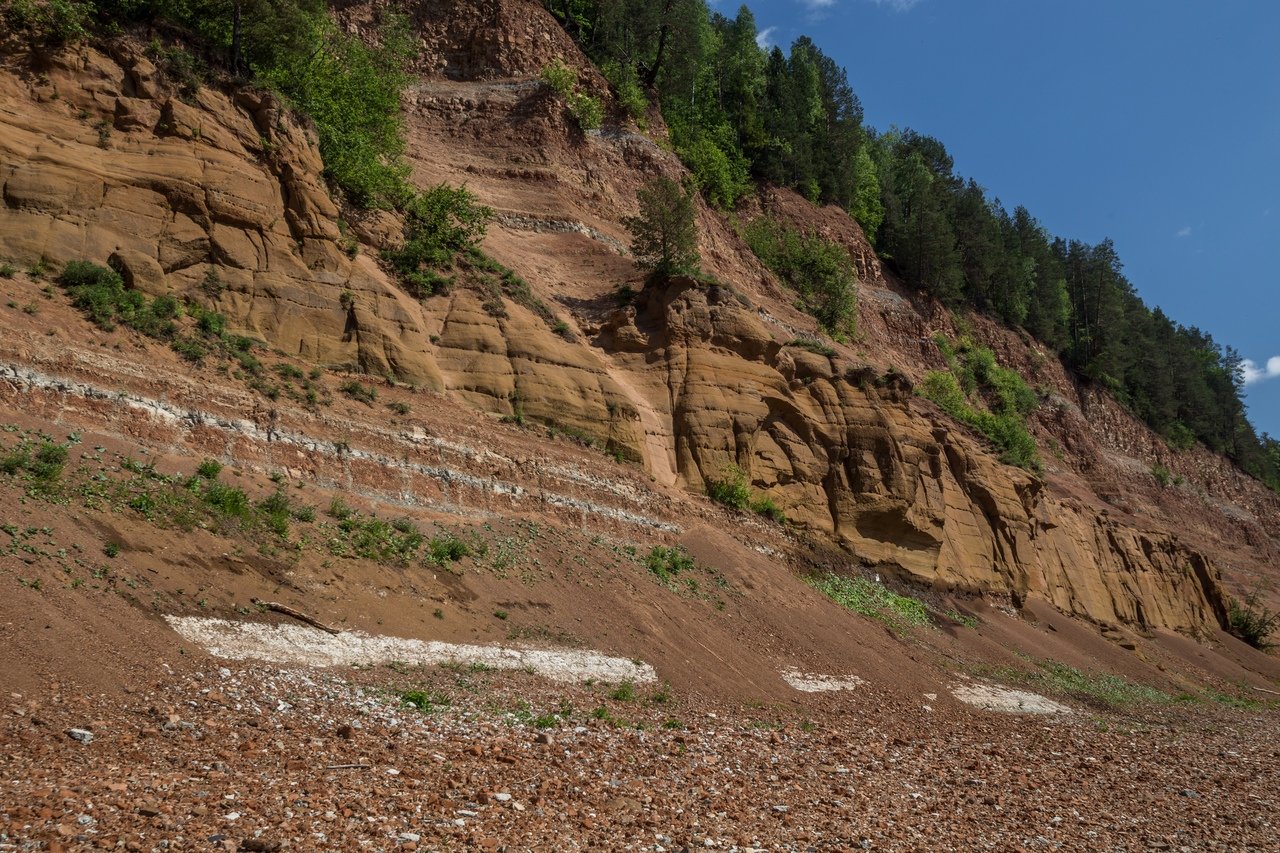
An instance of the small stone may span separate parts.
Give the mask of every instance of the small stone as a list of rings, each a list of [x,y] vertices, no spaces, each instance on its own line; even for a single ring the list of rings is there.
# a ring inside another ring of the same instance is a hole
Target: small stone
[[[404,843],[416,843],[420,841],[421,835],[417,833],[409,832],[401,832],[397,838],[398,841]]]
[[[506,802],[512,800],[512,795],[509,793],[496,793],[494,796],[495,799],[500,802]]]
[[[785,805],[772,805],[772,810],[777,813],[785,813],[789,811],[789,807]]]
[[[92,742],[94,738],[93,733],[87,729],[77,728],[72,728],[67,731],[68,736],[77,741],[83,744],[88,744]]]
[[[138,813],[143,816],[148,817],[153,817],[161,814],[161,810],[158,804],[151,802],[144,802],[138,806]]]
[[[1200,798],[1200,794],[1192,789],[1186,788],[1188,789],[1183,789],[1180,793],[1181,796],[1189,798]]]

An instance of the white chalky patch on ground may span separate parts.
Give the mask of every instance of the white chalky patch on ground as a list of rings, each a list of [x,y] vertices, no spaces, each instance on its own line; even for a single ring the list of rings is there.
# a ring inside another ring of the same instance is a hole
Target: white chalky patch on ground
[[[863,684],[864,680],[855,675],[837,676],[810,673],[806,673],[794,668],[789,668],[781,671],[782,678],[793,688],[799,691],[812,693],[817,692],[830,692],[844,690],[853,690]]]
[[[1051,714],[1072,712],[1070,708],[1038,694],[990,684],[973,683],[950,688],[952,695],[957,699],[965,703],[988,710],[1015,713]]]
[[[309,627],[233,621],[213,618],[165,616],[171,627],[187,640],[205,647],[213,656],[235,660],[255,659],[274,663],[313,666],[373,665],[395,662],[426,665],[446,663],[479,664],[501,669],[528,669],[553,680],[574,683],[589,679],[612,682],[630,681],[640,683],[656,681],[656,674],[651,665],[583,650],[551,650],[459,644],[372,635],[347,630],[335,636]]]

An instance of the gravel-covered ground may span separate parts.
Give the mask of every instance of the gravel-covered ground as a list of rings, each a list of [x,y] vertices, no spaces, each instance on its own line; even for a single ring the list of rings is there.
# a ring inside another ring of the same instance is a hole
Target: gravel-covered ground
[[[662,687],[589,684],[567,687],[528,674],[459,667],[310,670],[237,664],[184,671],[162,670],[150,689],[113,696],[85,695],[52,683],[35,694],[6,693],[0,736],[0,849],[248,850],[633,850],[732,849],[805,850],[1277,850],[1280,833],[1280,746],[1274,711],[1245,711],[1207,704],[1169,705],[1117,714],[1079,708],[1066,715],[1023,716],[909,703],[869,688],[803,697],[795,706],[729,705],[673,695]]]

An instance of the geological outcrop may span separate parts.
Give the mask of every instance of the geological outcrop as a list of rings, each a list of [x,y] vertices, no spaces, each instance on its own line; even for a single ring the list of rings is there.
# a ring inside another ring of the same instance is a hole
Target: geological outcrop
[[[174,294],[217,309],[236,330],[303,359],[446,392],[482,411],[558,425],[641,463],[661,486],[678,486],[695,495],[733,463],[800,528],[842,544],[854,557],[923,584],[1021,601],[1033,596],[1092,621],[1195,632],[1224,624],[1226,600],[1217,565],[1239,534],[1249,553],[1233,557],[1243,578],[1275,558],[1280,501],[1206,454],[1171,460],[1203,492],[1163,496],[1140,477],[1144,460],[1164,446],[1114,403],[1074,384],[1056,362],[1039,379],[1053,394],[1032,428],[1065,449],[1043,478],[1000,463],[983,440],[912,393],[912,378],[941,363],[930,332],[949,329],[946,313],[904,291],[882,267],[854,222],[838,210],[804,212],[788,194],[764,192],[758,204],[773,215],[799,216],[851,250],[863,281],[859,343],[828,357],[788,343],[815,328],[749,253],[726,218],[703,208],[699,216],[705,266],[722,284],[682,279],[642,287],[625,253],[621,217],[634,210],[634,190],[649,172],[679,172],[674,156],[634,129],[582,135],[534,79],[549,56],[584,61],[537,3],[499,0],[486,4],[421,3],[413,13],[423,35],[422,79],[406,96],[415,181],[465,183],[498,213],[485,248],[529,281],[559,323],[509,300],[499,312],[467,286],[423,301],[410,297],[379,266],[378,251],[397,231],[391,215],[355,217],[348,226],[326,189],[315,137],[269,93],[206,86],[184,101],[134,43],[121,38],[110,55],[88,48],[60,52],[34,71],[19,56],[0,71],[0,253],[24,264],[111,260],[139,290]],[[1025,369],[1035,345],[978,320],[976,330],[1006,362]],[[1174,535],[1179,512],[1233,519],[1227,526],[1203,519]],[[346,26],[360,27],[362,5],[342,12]],[[627,305],[615,292],[626,281],[639,291]]]

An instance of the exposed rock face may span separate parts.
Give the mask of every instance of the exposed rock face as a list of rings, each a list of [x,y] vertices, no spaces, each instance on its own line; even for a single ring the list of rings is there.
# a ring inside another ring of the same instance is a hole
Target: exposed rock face
[[[728,288],[681,279],[647,289],[605,327],[598,343],[669,394],[676,466],[683,480],[696,490],[732,463],[747,471],[754,488],[770,496],[794,521],[831,533],[866,560],[897,567],[916,580],[967,591],[1007,593],[1017,601],[1035,593],[1065,610],[1097,621],[1192,630],[1221,622],[1223,594],[1209,561],[1167,536],[1120,525],[1095,509],[1052,496],[1033,475],[998,463],[978,442],[912,396],[905,380],[877,376],[872,368],[837,370],[831,358],[793,347],[783,347]]]
[[[815,328],[752,257],[725,219],[703,208],[700,217],[704,266],[733,287],[682,280],[644,289],[629,306],[618,308],[616,284],[637,278],[620,248],[628,238],[619,220],[634,210],[634,191],[648,173],[679,170],[672,156],[639,134],[581,135],[530,78],[552,57],[582,58],[537,3],[495,0],[480,4],[420,2],[411,11],[423,37],[426,79],[407,96],[416,181],[464,183],[501,212],[485,248],[528,280],[566,325],[559,335],[536,313],[509,302],[498,312],[465,286],[425,301],[411,299],[376,264],[377,240],[397,231],[390,216],[352,224],[365,243],[352,257],[324,183],[316,141],[267,94],[202,89],[191,104],[173,97],[153,65],[125,45],[114,58],[89,50],[61,54],[39,79],[7,67],[0,75],[0,253],[22,262],[109,259],[140,291],[175,293],[217,308],[234,327],[292,355],[444,391],[492,415],[519,415],[586,434],[644,465],[657,482],[699,492],[733,462],[798,525],[841,543],[857,557],[925,583],[1022,600],[1032,595],[1088,619],[1194,632],[1223,623],[1225,598],[1215,565],[1228,544],[1221,530],[1238,529],[1260,566],[1273,554],[1280,509],[1266,494],[1217,469],[1208,493],[1240,510],[1235,529],[1209,520],[1182,541],[1170,532],[1169,499],[1129,484],[1133,474],[1114,459],[1121,439],[1149,454],[1156,439],[1107,399],[1086,399],[1054,364],[1045,375],[1064,407],[1048,406],[1034,426],[1039,437],[1059,439],[1066,455],[1045,480],[999,463],[981,440],[912,393],[910,378],[940,363],[929,334],[950,322],[934,305],[917,305],[885,273],[855,223],[837,209],[812,212],[812,226],[849,247],[863,280],[860,351],[842,346],[834,359],[784,343]],[[1029,349],[1013,333],[979,328],[1004,361],[1019,366]],[[795,215],[795,200],[786,193],[765,193],[760,204],[774,215]],[[340,14],[353,29],[372,16],[371,6],[354,5]],[[1079,416],[1084,404],[1107,417]]]

